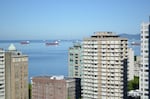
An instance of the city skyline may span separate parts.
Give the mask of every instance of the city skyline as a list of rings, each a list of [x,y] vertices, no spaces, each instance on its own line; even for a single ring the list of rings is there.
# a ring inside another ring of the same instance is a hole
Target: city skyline
[[[54,0],[56,1],[50,0],[40,1],[35,0],[29,1],[30,0],[25,1],[21,1],[17,0],[15,1],[0,1],[0,10],[1,14],[0,19],[0,32],[1,36],[0,39],[2,40],[29,39],[83,39],[83,37],[87,37],[88,36],[94,31],[111,31],[115,32],[119,34],[121,33],[125,33],[134,34],[139,33],[140,29],[140,24],[143,22],[148,21],[149,12],[150,6],[149,7],[150,1],[145,0],[143,1],[129,0],[121,1],[117,0],[113,1],[103,0],[71,0],[73,1],[66,0],[60,1],[62,0]]]

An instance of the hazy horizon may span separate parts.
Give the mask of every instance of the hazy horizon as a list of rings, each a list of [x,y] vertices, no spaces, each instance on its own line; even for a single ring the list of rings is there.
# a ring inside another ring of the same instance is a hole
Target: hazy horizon
[[[54,38],[48,39],[40,39],[36,38],[30,39],[0,39],[0,41],[29,41],[27,40],[32,41],[54,41],[58,40],[56,41],[61,40],[62,41],[69,40],[67,41],[71,40],[69,41],[80,40],[84,40],[82,39],[87,38],[91,36],[92,34],[93,36],[92,32],[90,36],[86,36],[82,38],[77,38],[63,39],[56,39],[58,38],[52,39]],[[136,36],[140,35],[140,33],[132,34],[124,33],[120,33],[122,34],[115,34],[120,36],[120,35],[126,35],[125,38],[128,34],[130,36],[130,35],[138,37]],[[132,38],[133,38],[133,37],[129,37]],[[123,37],[125,36],[122,36]],[[127,36],[127,38],[128,38],[128,37]],[[140,37],[139,36],[139,38],[140,38]]]

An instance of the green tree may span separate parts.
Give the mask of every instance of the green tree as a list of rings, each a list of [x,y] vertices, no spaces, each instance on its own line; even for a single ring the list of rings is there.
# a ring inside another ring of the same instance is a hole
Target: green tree
[[[29,82],[28,86],[29,98],[30,99],[31,99],[32,86]]]
[[[129,81],[128,84],[128,91],[132,90],[139,89],[139,77],[135,76],[134,75],[134,79]]]

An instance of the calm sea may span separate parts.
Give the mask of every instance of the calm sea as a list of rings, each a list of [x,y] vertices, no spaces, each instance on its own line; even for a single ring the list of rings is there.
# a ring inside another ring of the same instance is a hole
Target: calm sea
[[[29,73],[29,81],[32,76],[47,75],[62,75],[67,76],[68,74],[68,48],[72,46],[73,45],[73,41],[61,41],[58,46],[46,46],[44,42],[45,41],[30,41],[30,44],[24,45],[20,44],[20,41],[0,41],[0,48],[4,48],[6,51],[7,49],[11,43],[12,43],[16,46],[17,50],[21,51],[24,55],[25,54],[29,56],[29,63],[28,67]],[[140,55],[140,47],[138,46],[129,46],[132,47],[135,52],[135,55]]]
[[[0,44],[0,48],[3,48],[7,50],[7,49],[12,42],[15,46],[16,46],[17,50],[21,51],[24,55],[25,54],[29,56],[29,63],[28,67],[29,73],[29,80],[32,76],[45,75],[63,75],[67,76],[68,72],[68,48],[73,45],[72,41],[64,41],[60,42],[58,46],[46,46],[44,42],[42,41],[30,41],[30,44],[23,44],[25,45],[20,44],[20,41],[1,41]]]

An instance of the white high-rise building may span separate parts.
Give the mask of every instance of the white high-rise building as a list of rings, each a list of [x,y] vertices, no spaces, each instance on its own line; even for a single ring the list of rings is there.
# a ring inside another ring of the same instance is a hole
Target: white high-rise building
[[[134,68],[135,70],[134,61],[134,50],[133,52],[132,48],[128,48],[128,81],[131,80],[135,79],[134,78]]]
[[[150,51],[149,53],[150,47],[150,38],[149,40],[150,32],[150,23],[142,23],[141,28],[141,60],[140,75],[140,87],[141,95],[141,99],[150,99],[150,59],[149,61],[150,57]]]
[[[127,44],[127,40],[126,38],[122,38],[118,36],[111,32],[97,32],[89,38],[85,38],[83,41],[83,45],[82,50],[83,50],[82,55],[82,65],[83,67],[81,84],[82,88],[82,99],[127,99],[127,59],[128,55]]]
[[[0,99],[5,99],[5,53],[3,49],[0,49]]]

